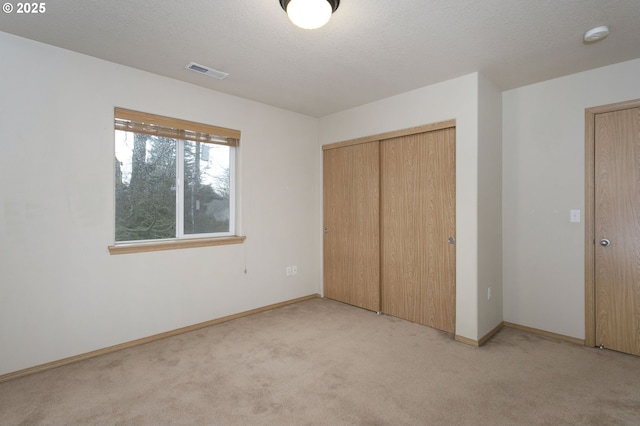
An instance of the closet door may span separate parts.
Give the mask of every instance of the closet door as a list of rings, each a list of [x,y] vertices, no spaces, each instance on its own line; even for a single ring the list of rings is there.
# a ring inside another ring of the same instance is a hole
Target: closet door
[[[370,142],[325,150],[323,155],[324,239],[324,297],[336,300],[374,311],[380,311],[380,258],[379,237],[380,233],[379,212],[379,142]]]
[[[381,260],[382,312],[449,332],[455,333],[455,240],[447,241],[451,238],[455,239],[455,127],[385,140],[381,144]]]

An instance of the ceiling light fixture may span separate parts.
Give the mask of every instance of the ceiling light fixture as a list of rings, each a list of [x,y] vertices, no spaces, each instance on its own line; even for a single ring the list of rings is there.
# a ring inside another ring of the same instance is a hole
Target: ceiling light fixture
[[[316,29],[321,27],[327,23],[331,17],[332,13],[336,11],[340,2],[339,0],[279,0],[281,7],[286,11],[288,16],[292,23],[301,28],[306,29]]]
[[[598,26],[587,31],[584,35],[584,43],[591,43],[602,39],[609,35],[609,26]]]

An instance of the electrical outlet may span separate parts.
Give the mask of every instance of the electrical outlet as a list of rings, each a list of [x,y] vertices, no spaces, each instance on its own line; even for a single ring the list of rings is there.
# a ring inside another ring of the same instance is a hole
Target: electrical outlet
[[[286,269],[286,276],[292,276],[297,275],[297,266],[287,266]]]
[[[490,300],[492,296],[492,287],[488,287],[487,292],[487,300]]]

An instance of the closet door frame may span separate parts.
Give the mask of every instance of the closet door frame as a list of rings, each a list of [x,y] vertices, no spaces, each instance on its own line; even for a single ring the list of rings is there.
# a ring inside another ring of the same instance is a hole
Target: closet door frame
[[[456,128],[456,120],[454,119],[434,123],[415,127],[388,132],[354,139],[328,144],[322,146],[322,150],[324,150],[339,148],[344,146],[355,145],[370,142],[381,141],[398,137],[411,135],[439,130],[449,128]]]

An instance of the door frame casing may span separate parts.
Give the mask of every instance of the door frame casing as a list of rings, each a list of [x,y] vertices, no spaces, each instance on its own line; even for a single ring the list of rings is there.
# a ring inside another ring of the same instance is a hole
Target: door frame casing
[[[596,347],[596,321],[595,244],[596,237],[595,232],[595,116],[599,114],[640,107],[640,99],[593,107],[585,109],[585,212],[584,216],[585,224],[584,246],[585,252],[585,342],[585,346]]]

